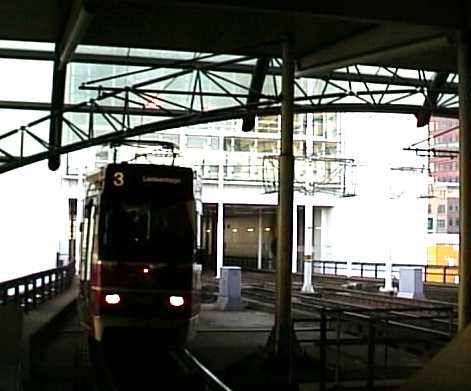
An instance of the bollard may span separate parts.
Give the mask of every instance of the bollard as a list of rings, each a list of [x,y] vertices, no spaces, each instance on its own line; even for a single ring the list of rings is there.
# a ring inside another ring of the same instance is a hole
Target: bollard
[[[236,266],[221,267],[221,277],[219,283],[219,294],[217,302],[217,306],[220,310],[229,311],[238,311],[243,309],[243,304],[241,298],[241,267]]]

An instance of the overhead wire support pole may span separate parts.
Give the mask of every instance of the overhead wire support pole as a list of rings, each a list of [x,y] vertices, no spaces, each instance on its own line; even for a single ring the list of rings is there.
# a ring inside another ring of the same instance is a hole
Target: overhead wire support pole
[[[290,358],[291,354],[292,335],[291,314],[291,269],[292,247],[293,180],[294,176],[293,135],[294,101],[294,55],[293,50],[294,38],[289,35],[283,44],[282,91],[281,114],[281,151],[279,167],[279,184],[277,230],[276,289],[275,328],[274,333],[275,341],[275,354],[281,358]]]
[[[471,125],[471,80],[470,76],[471,60],[471,31],[467,28],[460,32],[458,41],[459,101],[460,143],[459,141],[460,155],[460,229],[459,274],[459,290],[458,313],[458,329],[463,330],[471,321],[471,242],[469,239],[471,235]]]

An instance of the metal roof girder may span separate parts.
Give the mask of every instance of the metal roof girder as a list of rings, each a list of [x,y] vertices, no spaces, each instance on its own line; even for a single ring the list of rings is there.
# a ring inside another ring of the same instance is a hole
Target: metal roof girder
[[[329,71],[356,64],[373,64],[384,59],[400,56],[406,56],[410,54],[439,48],[448,47],[453,44],[453,39],[447,34],[428,29],[411,38],[411,32],[406,34],[406,27],[400,26],[381,25],[372,27],[360,33],[346,39],[341,40],[300,58],[297,63],[298,70],[295,76],[300,77],[314,76],[316,73]],[[389,37],[392,35],[397,39],[393,42],[380,37]]]
[[[68,20],[63,33],[62,38],[56,45],[56,59],[58,62],[59,69],[63,69],[71,59],[77,47],[82,40],[94,16],[95,9],[98,5],[99,1],[95,0],[74,0],[70,10]]]

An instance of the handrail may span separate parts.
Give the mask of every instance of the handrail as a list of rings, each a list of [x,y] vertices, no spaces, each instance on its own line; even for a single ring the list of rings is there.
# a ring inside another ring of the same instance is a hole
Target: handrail
[[[6,281],[0,283],[0,305],[14,302],[27,313],[39,305],[51,299],[61,293],[69,287],[75,274],[75,263],[71,261],[68,265],[55,268],[10,280]]]
[[[365,382],[368,389],[372,389],[376,378],[376,372],[375,356],[377,352],[377,345],[383,344],[386,353],[389,343],[422,341],[422,337],[405,335],[397,336],[386,336],[388,325],[404,327],[404,323],[397,322],[403,318],[408,319],[407,313],[411,311],[425,311],[425,315],[420,316],[419,320],[424,319],[430,319],[430,315],[426,314],[432,309],[425,307],[394,309],[355,309],[322,307],[318,312],[318,316],[303,318],[292,318],[293,331],[295,323],[319,323],[318,336],[310,339],[296,338],[299,343],[314,343],[314,349],[318,348],[319,360],[318,366],[320,375],[319,384],[319,389],[323,391],[327,390],[327,350],[329,346],[337,348],[336,371],[336,379],[331,379],[337,383],[341,380],[338,376],[340,365],[340,347],[348,345],[366,345],[367,349]],[[454,314],[453,306],[436,307],[432,310],[449,312],[448,316],[451,322],[449,332],[424,328],[418,325],[408,324],[408,328],[418,331],[424,331],[435,337],[451,339],[454,334],[453,324]],[[342,336],[341,329],[341,323],[351,317],[367,321],[367,331],[355,337]],[[383,329],[383,333],[378,334],[379,329]],[[328,336],[328,332],[337,336]]]

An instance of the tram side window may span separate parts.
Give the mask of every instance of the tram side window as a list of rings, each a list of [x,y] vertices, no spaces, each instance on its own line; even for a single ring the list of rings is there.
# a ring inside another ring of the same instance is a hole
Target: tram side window
[[[84,219],[82,226],[81,239],[81,250],[80,275],[80,279],[84,281],[85,277],[86,270],[85,268],[87,256],[87,247],[88,243],[87,238],[87,234],[89,226],[89,216],[85,214]]]
[[[85,211],[82,235],[81,260],[80,269],[80,280],[89,280],[90,278],[91,261],[93,252],[93,246],[95,230],[95,224],[96,208],[92,200],[87,203]]]

